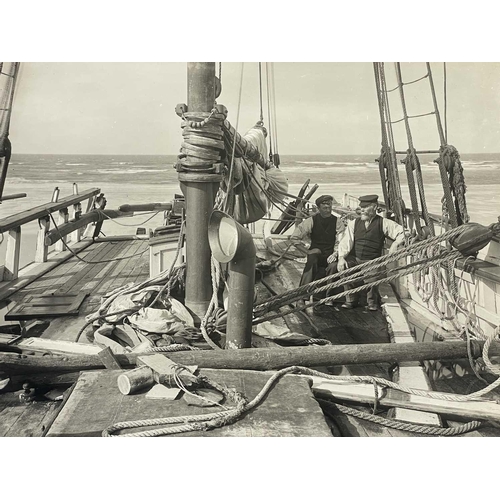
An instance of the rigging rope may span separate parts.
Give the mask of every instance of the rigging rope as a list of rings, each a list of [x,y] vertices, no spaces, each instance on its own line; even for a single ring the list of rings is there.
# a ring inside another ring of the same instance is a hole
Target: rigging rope
[[[259,312],[278,307],[281,301],[291,301],[301,296],[310,295],[318,286],[336,279],[355,273],[364,273],[413,254],[417,254],[424,249],[452,238],[466,230],[465,226],[461,226],[445,233],[404,247],[391,254],[382,256],[378,258],[343,271],[320,279],[291,291],[284,293],[269,300],[258,302],[254,308],[255,312]]]
[[[263,125],[264,120],[263,113],[263,104],[262,85],[262,77],[261,66],[261,62],[258,63],[259,73],[259,85],[260,105],[260,121]]]
[[[54,225],[56,230],[60,237],[60,240],[65,248],[67,250],[78,260],[85,263],[92,264],[96,264],[113,262],[117,261],[126,260],[138,256],[140,256],[150,250],[148,245],[144,250],[128,256],[119,257],[111,259],[107,259],[95,261],[88,261],[82,258],[71,248],[68,245],[64,239],[64,237],[61,233],[59,228],[51,212],[47,211],[47,213],[52,221]]]
[[[224,211],[232,215],[228,211],[228,207],[233,207],[232,202],[234,198],[234,192],[232,188],[233,181],[234,175],[234,167],[235,151],[237,134],[235,133],[232,147],[232,151],[230,164],[229,171],[229,178],[227,184],[228,188],[227,192],[227,196],[225,200],[225,206]],[[236,122],[235,129],[237,133],[239,122],[241,105],[242,87],[243,83],[244,63],[241,63],[241,68],[239,89]]]
[[[447,128],[447,77],[446,66],[446,62],[444,62],[443,65],[443,69],[444,75],[443,82],[444,90],[443,88],[444,94],[444,116],[445,136],[445,140],[447,144],[448,131]]]

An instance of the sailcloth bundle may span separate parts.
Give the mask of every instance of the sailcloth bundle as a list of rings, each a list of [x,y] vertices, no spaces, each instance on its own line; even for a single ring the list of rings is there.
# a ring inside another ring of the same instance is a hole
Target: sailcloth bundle
[[[232,184],[229,189],[233,191],[233,217],[240,223],[250,223],[261,219],[271,208],[273,203],[280,203],[286,195],[288,188],[288,180],[282,171],[271,164],[265,169],[256,162],[252,162],[242,156],[234,158]],[[244,135],[243,139],[255,147],[263,157],[267,159],[267,150],[265,130],[262,126],[255,126]]]

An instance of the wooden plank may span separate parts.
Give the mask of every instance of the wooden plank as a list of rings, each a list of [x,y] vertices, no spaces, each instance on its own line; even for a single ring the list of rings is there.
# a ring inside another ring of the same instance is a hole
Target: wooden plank
[[[120,252],[114,256],[121,259],[121,260],[116,261],[109,273],[103,274],[94,289],[96,293],[104,295],[109,291],[118,289],[128,281],[126,279],[133,270],[130,259],[126,258],[127,257],[134,254],[138,245],[134,242],[128,241],[124,241],[119,244]]]
[[[21,227],[10,229],[7,238],[7,246],[4,269],[3,270],[3,274],[1,278],[4,281],[10,281],[14,280],[18,277],[19,269],[19,262],[21,246]]]
[[[385,288],[388,297],[382,307],[388,324],[391,341],[397,344],[414,343],[415,339],[413,337],[407,320],[403,310],[396,298],[390,286]],[[394,377],[394,381],[404,386],[416,389],[431,390],[431,385],[425,371],[420,363],[416,362],[400,362]],[[439,415],[428,412],[423,412],[406,409],[397,408],[394,413],[394,419],[419,424],[442,426],[442,422]]]
[[[17,402],[13,402],[5,407],[0,413],[0,437],[4,437],[8,435],[10,430],[22,416],[26,409],[26,405],[20,403],[18,399]]]
[[[69,215],[68,208],[64,208],[64,209],[59,210],[59,214],[57,223],[58,227],[59,228],[69,221]],[[68,240],[68,236],[63,236],[62,239],[58,240],[55,244],[55,250],[58,251],[63,251]]]
[[[104,269],[108,270],[117,263],[113,262],[99,262],[97,261],[109,260],[119,253],[120,249],[119,245],[115,248],[113,245],[109,246],[106,244],[101,244],[103,248],[96,258],[91,261],[96,263],[81,262],[81,267],[79,267],[73,276],[59,287],[58,293],[68,293],[76,288],[79,292],[85,284]]]
[[[83,191],[81,194],[68,196],[56,202],[50,202],[2,219],[0,219],[0,232],[5,232],[9,230],[46,216],[47,212],[52,213],[56,212],[75,203],[82,201],[90,197],[100,193],[100,189],[94,188]]]
[[[80,343],[58,340],[54,340],[46,338],[31,337],[19,341],[16,345],[24,349],[42,352],[48,352],[70,354],[99,354],[101,348],[98,346]]]
[[[79,202],[72,205],[72,216],[74,219],[79,218],[82,214],[82,209],[81,202]],[[79,228],[70,235],[70,240],[73,242],[79,242],[81,239],[83,232],[83,228]],[[73,193],[76,194],[78,193]]]
[[[54,293],[57,293],[57,290],[61,283],[66,282],[82,264],[80,260],[73,257],[72,257],[62,262],[55,268],[49,271],[42,279],[34,281],[22,290],[14,295],[13,299],[20,302],[19,297],[23,298],[30,293],[33,294],[37,293],[47,295]],[[93,244],[79,252],[78,256],[83,259],[88,258],[98,249],[98,246]]]
[[[50,218],[47,216],[40,218],[38,222],[39,224],[39,229],[37,234],[36,247],[34,262],[39,263],[43,263],[47,261],[48,255],[48,247],[45,243],[45,236],[48,231],[50,227]]]
[[[122,260],[117,268],[116,276],[106,285],[102,287],[102,291],[106,292],[111,289],[116,289],[130,282],[136,282],[145,269],[147,274],[144,279],[149,278],[149,261],[147,251],[143,254],[127,259]],[[123,256],[127,257],[138,254],[150,247],[147,242],[143,241],[141,242],[128,242],[127,250]]]
[[[37,437],[41,436],[41,431],[42,423],[48,419],[58,404],[57,402],[37,401],[26,406],[23,413],[13,424],[5,435],[7,437]]]
[[[213,413],[214,408],[201,408],[187,406],[182,399],[173,401],[147,399],[144,391],[138,394],[123,396],[117,388],[117,378],[123,371],[108,371],[88,372],[81,375],[71,396],[47,434],[49,436],[99,436],[105,428],[116,422],[160,417]],[[324,419],[323,413],[312,395],[307,381],[293,375],[287,375],[278,381],[265,399],[253,410],[231,425],[208,431],[190,432],[179,436],[201,436],[205,437],[236,436],[306,436],[329,437],[331,433]],[[218,383],[243,392],[249,401],[256,396],[270,377],[270,373],[234,370],[202,370],[201,374]]]
[[[405,393],[390,388],[382,391],[378,402],[381,406],[390,407],[405,408],[413,410],[459,416],[464,418],[492,420],[500,421],[500,405],[483,397],[481,400],[464,402],[435,399],[427,396],[418,396]],[[315,377],[310,377],[313,381],[313,392],[318,395],[325,395],[346,401],[374,404],[375,400],[375,391],[373,385],[328,380]],[[446,394],[435,391],[435,394]]]
[[[26,297],[23,302],[16,305],[4,316],[7,321],[37,319],[37,318],[78,315],[80,305],[87,296],[87,293],[82,293],[78,294],[54,295],[30,295]]]
[[[0,284],[0,301],[4,300],[25,287],[58,266],[63,262],[71,258],[73,255],[70,251],[65,251],[47,259],[47,262],[41,263],[34,263],[27,266],[19,271],[19,275],[17,279],[7,283]],[[72,247],[73,252],[78,253],[94,243],[90,240],[84,240]]]
[[[117,369],[121,369],[121,367],[119,363],[113,353],[110,347],[109,346],[99,351],[98,355],[101,360],[102,360],[107,369],[112,369],[110,370]]]
[[[99,264],[88,265],[89,268],[83,278],[71,283],[70,290],[75,291],[79,290],[86,291],[99,295],[103,295],[100,291],[101,283],[109,280],[111,275],[113,276],[121,261],[116,259],[121,258],[125,246],[114,244],[106,247],[108,252],[100,256],[99,260],[106,261]]]

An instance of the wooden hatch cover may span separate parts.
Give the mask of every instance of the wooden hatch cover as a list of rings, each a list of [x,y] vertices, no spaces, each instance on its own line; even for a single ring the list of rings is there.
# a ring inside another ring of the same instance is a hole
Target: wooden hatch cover
[[[15,305],[5,316],[5,320],[9,321],[16,320],[26,320],[47,317],[65,316],[78,315],[79,308],[84,300],[89,294],[87,293],[79,293],[77,294],[65,294],[59,295],[55,294],[49,295],[29,295],[23,299],[23,302]]]

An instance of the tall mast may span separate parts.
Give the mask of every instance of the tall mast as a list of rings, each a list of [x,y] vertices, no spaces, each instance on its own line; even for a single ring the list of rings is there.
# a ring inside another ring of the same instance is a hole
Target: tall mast
[[[186,200],[186,289],[185,304],[191,311],[195,318],[195,322],[199,323],[207,311],[212,295],[211,266],[211,255],[208,238],[208,224],[221,176],[215,173],[214,165],[203,165],[198,168],[190,168],[180,165],[178,178]],[[188,94],[188,100],[187,107],[190,113],[208,113],[213,109],[215,101],[215,62],[195,62],[187,64]]]

